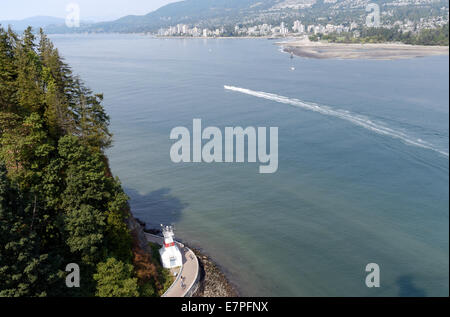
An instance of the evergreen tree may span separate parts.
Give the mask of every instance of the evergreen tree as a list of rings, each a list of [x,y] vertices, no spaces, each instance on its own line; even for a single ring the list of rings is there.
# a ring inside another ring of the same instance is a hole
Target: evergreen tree
[[[0,296],[44,296],[49,295],[49,290],[51,291],[53,286],[61,283],[63,275],[61,271],[57,269],[60,259],[40,252],[38,236],[33,229],[33,216],[34,206],[30,199],[21,194],[18,189],[13,187],[7,177],[6,169],[1,164],[0,169],[0,281]]]
[[[133,278],[133,266],[129,264],[126,264],[111,257],[106,260],[106,262],[99,263],[97,267],[97,272],[94,276],[94,278],[97,282],[97,290],[96,295],[102,297],[135,297],[139,296],[137,281],[137,278]]]
[[[143,270],[145,261],[136,261],[136,250],[132,248],[132,239],[125,220],[130,217],[127,197],[118,179],[112,177],[104,151],[110,144],[109,119],[102,105],[103,95],[92,93],[79,78],[75,76],[41,29],[39,33],[39,44],[31,28],[27,29],[22,36],[17,36],[13,31],[0,28],[0,163],[0,218],[0,296],[92,296],[137,296],[139,290],[132,261]],[[76,263],[80,265],[82,289],[69,289],[65,287],[63,270],[68,263]],[[155,281],[150,274],[158,274],[157,270],[147,271],[144,279]],[[118,273],[117,278],[107,275]]]
[[[16,86],[17,71],[15,65],[15,56],[14,52],[15,50],[14,46],[17,39],[16,37],[12,37],[11,33],[7,33],[4,29],[0,27],[0,111],[13,111],[14,107],[13,106],[16,102],[15,98]]]

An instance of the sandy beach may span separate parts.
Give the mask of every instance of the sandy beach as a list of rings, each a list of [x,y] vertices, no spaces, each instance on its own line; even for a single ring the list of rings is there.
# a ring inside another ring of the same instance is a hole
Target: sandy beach
[[[361,59],[384,60],[408,59],[428,56],[445,55],[449,54],[449,46],[428,46],[410,45],[398,43],[362,44],[349,44],[318,42],[311,42],[308,38],[298,40],[276,43],[282,46],[284,51],[302,57],[320,59]]]

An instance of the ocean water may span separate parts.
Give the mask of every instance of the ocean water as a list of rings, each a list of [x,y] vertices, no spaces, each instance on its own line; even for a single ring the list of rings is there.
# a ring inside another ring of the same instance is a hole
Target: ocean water
[[[105,93],[105,106],[111,117],[114,145],[108,152],[113,173],[120,178],[129,196],[134,214],[155,228],[162,223],[174,223],[178,237],[212,256],[244,296],[449,296],[449,56],[392,61],[291,59],[269,40],[232,39],[158,39],[137,35],[56,35],[51,38],[66,60],[94,91]],[[276,174],[258,174],[259,164],[173,164],[168,153],[173,143],[169,138],[170,131],[177,126],[192,128],[193,118],[201,118],[203,126],[232,127],[279,127],[279,168]],[[381,273],[381,288],[367,288],[365,267],[368,263],[378,263]]]

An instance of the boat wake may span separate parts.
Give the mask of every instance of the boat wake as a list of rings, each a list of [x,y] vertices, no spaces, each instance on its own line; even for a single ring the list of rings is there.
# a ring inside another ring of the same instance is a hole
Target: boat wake
[[[376,123],[364,116],[358,115],[345,110],[333,109],[327,106],[317,104],[303,101],[274,94],[260,91],[255,91],[248,89],[225,85],[224,88],[227,90],[233,91],[273,101],[285,104],[320,113],[324,115],[331,116],[345,120],[376,133],[398,139],[402,141],[406,144],[434,151],[449,158],[449,153],[436,147],[432,144],[422,140],[423,139],[416,139],[400,131],[392,129],[380,123]]]

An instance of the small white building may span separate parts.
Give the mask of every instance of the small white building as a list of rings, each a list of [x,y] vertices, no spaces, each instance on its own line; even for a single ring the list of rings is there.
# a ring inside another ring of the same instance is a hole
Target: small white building
[[[182,265],[182,256],[180,251],[177,245],[175,244],[174,239],[173,226],[163,226],[162,230],[164,238],[164,246],[159,250],[163,267],[169,269],[183,266]]]

